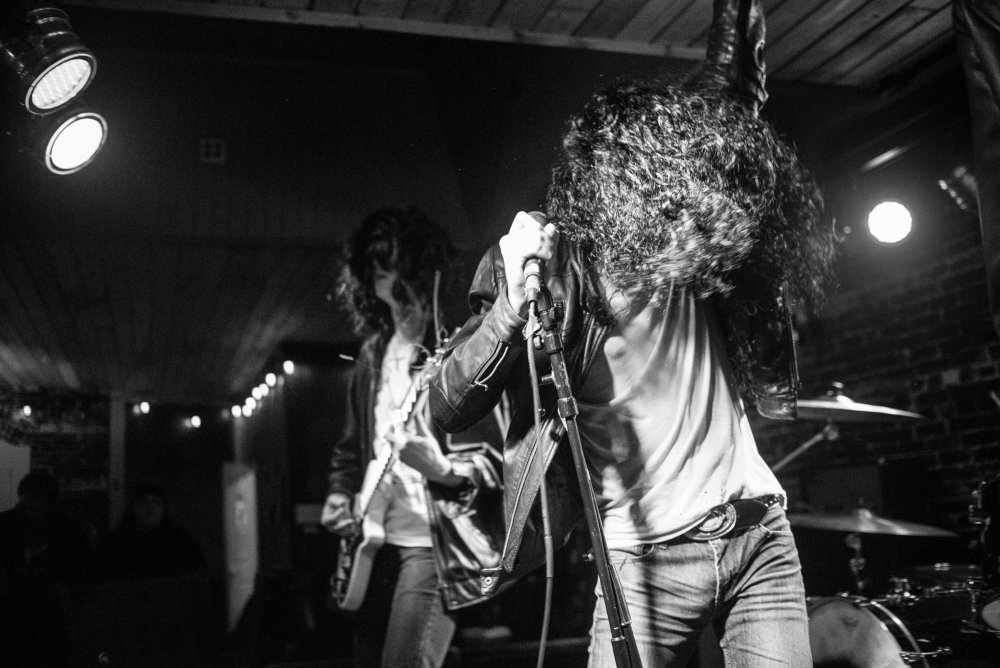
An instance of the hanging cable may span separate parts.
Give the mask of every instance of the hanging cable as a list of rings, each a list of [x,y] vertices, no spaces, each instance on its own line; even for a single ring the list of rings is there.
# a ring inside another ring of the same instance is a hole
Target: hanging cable
[[[538,668],[543,666],[551,613],[551,604],[554,573],[554,554],[548,503],[547,488],[545,478],[545,451],[541,428],[541,418],[542,410],[539,389],[540,384],[534,352],[535,337],[540,330],[538,323],[537,301],[533,300],[529,302],[528,323],[529,338],[527,347],[529,370],[531,380],[535,431],[535,463],[540,481],[539,493],[543,532],[543,541],[545,557],[545,589],[542,625],[537,663]]]

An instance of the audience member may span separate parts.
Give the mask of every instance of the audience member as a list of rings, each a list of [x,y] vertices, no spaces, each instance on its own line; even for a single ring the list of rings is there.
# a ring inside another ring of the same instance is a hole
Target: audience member
[[[164,491],[156,485],[146,484],[137,489],[119,526],[110,534],[101,551],[99,561],[104,575],[111,578],[139,578],[177,575],[197,572],[205,566],[204,554],[196,539],[169,516]]]

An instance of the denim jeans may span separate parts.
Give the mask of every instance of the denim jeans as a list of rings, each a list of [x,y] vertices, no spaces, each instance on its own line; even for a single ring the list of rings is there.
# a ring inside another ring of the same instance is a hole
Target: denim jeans
[[[455,629],[455,623],[445,610],[438,582],[431,548],[384,546],[377,551],[367,593],[355,619],[354,634],[355,665],[361,668],[376,668],[438,667],[442,665]]]
[[[785,511],[777,505],[769,509],[760,524],[712,541],[698,542],[683,537],[657,544],[610,551],[610,563],[620,578],[637,645],[644,667],[685,666],[695,653],[704,630],[711,624],[719,640],[727,668],[787,666],[801,668],[812,667],[804,589],[799,559]],[[591,632],[590,666],[615,667],[610,628],[599,581],[597,600]]]

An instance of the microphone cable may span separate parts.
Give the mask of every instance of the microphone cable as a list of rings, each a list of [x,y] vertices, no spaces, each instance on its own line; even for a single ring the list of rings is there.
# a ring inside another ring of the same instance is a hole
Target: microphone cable
[[[535,436],[535,464],[540,480],[539,496],[542,521],[545,562],[545,588],[542,625],[537,663],[538,668],[543,666],[551,614],[553,582],[554,576],[554,554],[545,475],[545,451],[541,429],[541,403],[539,389],[540,382],[535,357],[535,340],[540,330],[538,323],[537,295],[528,303],[528,326],[529,338],[527,344],[528,361],[532,390]]]

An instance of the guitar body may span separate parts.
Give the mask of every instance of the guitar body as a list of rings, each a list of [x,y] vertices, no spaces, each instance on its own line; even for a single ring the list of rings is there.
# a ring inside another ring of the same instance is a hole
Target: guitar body
[[[382,438],[376,445],[377,456],[368,463],[360,490],[355,496],[353,513],[359,528],[353,535],[342,537],[335,572],[330,578],[332,599],[340,610],[350,612],[358,610],[363,603],[372,571],[375,555],[385,541],[384,519],[388,501],[382,484],[395,461],[393,449],[386,439]],[[427,361],[423,370],[414,378],[403,402],[398,409],[397,421],[405,426],[415,409],[421,409],[426,398],[427,382],[432,371],[437,368],[444,353],[443,347]]]
[[[336,568],[331,580],[331,594],[338,608],[343,611],[352,612],[359,609],[364,599],[370,579],[375,556],[385,541],[384,521],[386,506],[386,499],[379,486],[392,461],[391,454],[371,461],[367,467],[361,491],[355,498],[355,517],[361,517],[359,529],[352,534],[341,538]]]

